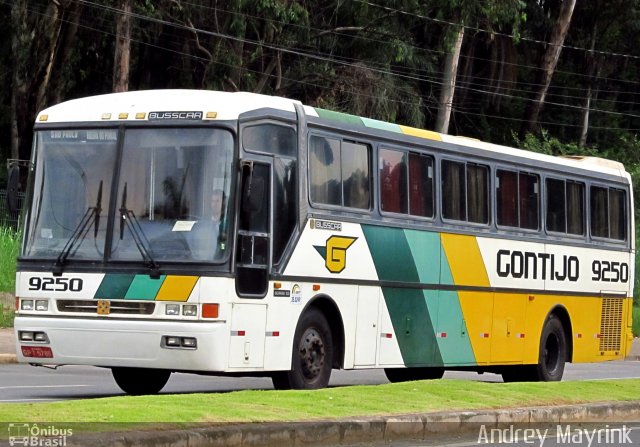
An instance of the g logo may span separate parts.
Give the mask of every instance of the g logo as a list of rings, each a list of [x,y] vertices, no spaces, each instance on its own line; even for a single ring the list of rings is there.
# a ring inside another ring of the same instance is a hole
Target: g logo
[[[332,236],[327,239],[325,247],[315,246],[316,250],[322,255],[325,260],[325,265],[328,271],[332,273],[341,273],[346,267],[346,250],[358,239],[354,237],[338,236]]]

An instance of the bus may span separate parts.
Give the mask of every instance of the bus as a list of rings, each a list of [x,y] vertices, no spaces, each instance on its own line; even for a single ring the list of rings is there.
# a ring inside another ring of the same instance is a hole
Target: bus
[[[128,394],[151,394],[161,391],[173,371],[215,375],[271,377],[275,389],[315,389],[327,386],[333,369],[383,369],[391,382],[441,378],[446,369],[500,373],[505,381],[561,381],[566,362],[590,362],[623,359],[630,349],[634,274],[634,217],[631,178],[620,163],[592,157],[555,157],[307,106],[295,100],[241,92],[158,90],[120,93],[70,100],[37,114],[16,286],[17,314],[15,321],[18,361],[36,365],[91,365],[110,369],[117,385]]]

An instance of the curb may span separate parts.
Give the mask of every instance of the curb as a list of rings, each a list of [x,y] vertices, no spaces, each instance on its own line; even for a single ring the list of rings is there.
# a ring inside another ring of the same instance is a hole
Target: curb
[[[638,401],[561,406],[470,411],[444,412],[361,418],[350,420],[280,423],[228,424],[169,431],[135,431],[129,432],[88,434],[80,433],[66,439],[66,446],[119,447],[129,446],[200,447],[248,447],[267,446],[278,447],[344,445],[372,442],[383,443],[406,441],[436,440],[466,433],[476,435],[482,426],[486,429],[509,427],[512,423],[526,427],[541,424],[596,423],[634,421],[640,420],[640,400]]]

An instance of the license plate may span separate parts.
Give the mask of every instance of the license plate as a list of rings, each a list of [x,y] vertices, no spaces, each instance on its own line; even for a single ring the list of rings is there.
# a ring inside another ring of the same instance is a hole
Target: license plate
[[[40,358],[53,358],[52,348],[48,347],[41,347],[25,346],[21,346],[22,353],[25,357]]]

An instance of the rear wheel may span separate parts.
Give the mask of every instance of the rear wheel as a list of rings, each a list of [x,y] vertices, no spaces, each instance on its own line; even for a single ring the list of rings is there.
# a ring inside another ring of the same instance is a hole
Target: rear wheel
[[[393,383],[420,380],[433,380],[442,378],[444,374],[444,368],[438,367],[413,367],[411,368],[385,368],[384,372],[388,380]]]
[[[112,370],[112,374],[118,386],[126,393],[132,395],[140,395],[157,394],[166,384],[172,372],[167,370],[140,368],[114,367]]]
[[[329,325],[324,315],[317,309],[309,309],[301,318],[295,332],[292,356],[292,369],[288,371],[276,372],[272,377],[275,389],[319,389],[327,386],[331,375],[333,356],[333,342]]]
[[[547,319],[544,325],[540,341],[539,356],[539,362],[535,365],[526,365],[509,367],[502,372],[502,377],[505,382],[545,381],[561,381],[563,374],[566,360],[567,350],[566,338],[563,326],[561,322],[557,316],[552,314]]]

